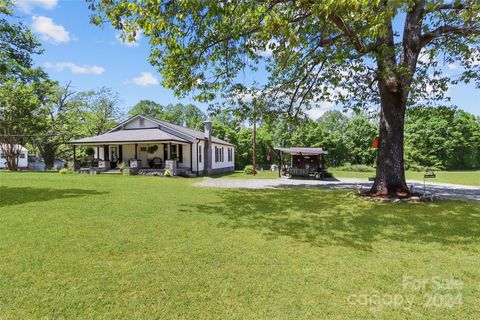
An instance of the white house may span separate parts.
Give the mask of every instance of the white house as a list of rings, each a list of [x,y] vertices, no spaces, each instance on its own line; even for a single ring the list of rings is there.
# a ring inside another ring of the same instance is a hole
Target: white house
[[[15,145],[14,148],[19,151],[18,160],[18,168],[21,169],[27,169],[28,167],[28,150],[24,147],[20,145]],[[7,168],[5,155],[3,150],[7,149],[8,147],[4,145],[0,145],[0,169],[3,169]]]
[[[104,164],[108,162],[107,166],[112,169],[117,168],[122,161],[128,168],[163,169],[168,160],[174,161],[178,169],[194,174],[201,175],[220,172],[234,171],[235,146],[230,143],[222,140],[211,135],[211,121],[205,121],[205,131],[203,132],[140,115],[135,115],[104,134],[72,141],[69,143],[75,146],[92,146],[95,152],[94,159]]]

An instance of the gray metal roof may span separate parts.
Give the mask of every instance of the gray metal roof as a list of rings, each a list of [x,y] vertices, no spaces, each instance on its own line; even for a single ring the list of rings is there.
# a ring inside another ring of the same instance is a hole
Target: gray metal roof
[[[205,140],[205,133],[201,131],[170,123],[165,121],[147,117],[145,117],[145,118],[158,123],[165,126],[178,131],[195,138],[201,140]],[[212,136],[212,142],[222,144],[229,145],[233,146],[234,145],[226,141],[220,139],[216,137]]]
[[[126,129],[110,132],[101,135],[75,140],[69,142],[72,144],[111,143],[118,142],[118,143],[122,142],[165,141],[173,141],[189,143],[190,142],[179,137],[168,133],[157,128],[150,128],[146,129]]]
[[[318,148],[300,147],[296,147],[286,148],[276,147],[275,150],[278,150],[286,153],[293,154],[315,155],[323,154],[327,154],[328,152],[323,150],[322,148]]]

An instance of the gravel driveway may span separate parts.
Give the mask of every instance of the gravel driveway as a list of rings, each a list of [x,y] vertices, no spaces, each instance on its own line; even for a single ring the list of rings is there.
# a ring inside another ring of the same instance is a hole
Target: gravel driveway
[[[299,187],[308,188],[335,189],[357,189],[361,188],[368,189],[372,184],[372,182],[368,182],[364,179],[347,178],[343,178],[333,181],[304,180],[300,179],[289,179],[285,178],[275,179],[224,179],[206,178],[202,181],[194,184],[194,186],[205,187],[234,188],[259,189]],[[480,201],[480,187],[442,183],[427,183],[425,190],[427,194],[431,194],[442,197],[454,199],[467,199]],[[420,193],[423,193],[423,182],[417,181],[407,181],[408,185],[413,186],[413,190]]]

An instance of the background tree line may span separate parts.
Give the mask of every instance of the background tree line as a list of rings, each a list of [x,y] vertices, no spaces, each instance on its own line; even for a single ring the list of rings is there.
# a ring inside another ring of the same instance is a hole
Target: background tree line
[[[43,52],[29,28],[21,23],[15,24],[9,23],[3,16],[12,14],[8,7],[0,7],[0,114],[0,151],[6,155],[8,167],[14,171],[17,166],[16,160],[20,151],[18,145],[26,145],[30,150],[44,158],[47,169],[53,166],[55,158],[70,160],[72,148],[65,143],[72,139],[104,133],[127,116],[120,107],[120,95],[111,89],[104,87],[82,92],[75,92],[69,83],[63,86],[50,79],[42,69],[34,66],[32,56]],[[329,152],[326,159],[328,167],[349,164],[374,165],[376,154],[370,143],[378,134],[378,119],[371,119],[365,114],[348,117],[338,111],[328,111],[316,121],[306,118],[283,118],[279,112],[270,117],[257,117],[257,163],[265,167],[276,162],[275,146],[320,146]],[[480,167],[480,118],[461,110],[444,107],[416,107],[407,111],[405,130],[405,156],[407,168],[414,169],[426,167],[435,167],[441,169],[471,169]],[[252,161],[252,127],[246,124],[245,118],[227,108],[211,115],[214,134],[236,145],[236,167],[241,169]],[[127,114],[141,114],[203,131],[203,123],[208,117],[196,105],[170,104],[165,106],[150,100],[141,100]]]

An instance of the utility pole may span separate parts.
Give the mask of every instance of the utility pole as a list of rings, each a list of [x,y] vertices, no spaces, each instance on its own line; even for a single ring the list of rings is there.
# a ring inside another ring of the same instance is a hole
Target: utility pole
[[[254,100],[253,105],[253,142],[253,160],[252,158],[253,166],[253,175],[256,175],[256,103]]]

